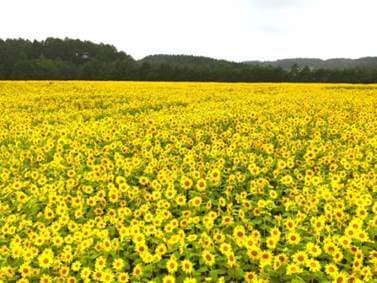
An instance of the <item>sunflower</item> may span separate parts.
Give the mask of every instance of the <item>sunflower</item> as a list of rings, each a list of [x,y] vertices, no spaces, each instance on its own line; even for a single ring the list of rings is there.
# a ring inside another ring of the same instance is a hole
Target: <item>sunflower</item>
[[[335,278],[338,273],[338,269],[336,265],[331,263],[330,263],[325,266],[325,273],[331,277],[331,278]]]
[[[292,257],[294,262],[299,265],[302,266],[306,265],[306,264],[308,260],[308,254],[307,256],[306,252],[302,251],[299,251],[295,253]]]
[[[182,261],[181,264],[182,271],[187,274],[191,274],[193,271],[193,265],[191,261],[187,259],[186,259]]]
[[[257,281],[258,279],[258,277],[256,273],[254,272],[247,272],[244,274],[244,278],[245,282],[249,283],[253,283]]]
[[[243,226],[239,225],[233,229],[233,236],[235,240],[237,245],[240,246],[242,245],[244,237],[246,236],[245,228]]]
[[[98,271],[103,270],[105,268],[106,264],[107,261],[105,257],[101,256],[97,258],[95,262],[95,270]]]
[[[112,266],[115,271],[119,271],[123,269],[124,265],[124,263],[123,259],[119,258],[117,258],[113,261]]]
[[[40,278],[39,282],[42,283],[49,283],[53,282],[53,281],[52,277],[46,274],[43,274]]]
[[[172,275],[165,275],[163,278],[162,282],[165,283],[174,283],[176,282],[176,278]]]
[[[167,269],[169,273],[174,273],[178,270],[178,266],[179,266],[176,258],[174,257],[176,256],[171,256],[169,260],[166,263],[166,269]]]
[[[27,263],[24,263],[20,266],[19,271],[22,277],[30,277],[32,274],[32,270],[31,266]]]
[[[132,275],[136,278],[138,278],[142,276],[143,274],[143,270],[141,265],[140,264],[136,264],[138,265],[135,265],[132,271]]]
[[[339,272],[334,278],[334,282],[338,283],[342,283],[351,282],[348,278],[348,274],[344,272]]]
[[[247,253],[248,257],[254,261],[259,261],[259,260],[261,256],[261,252],[260,248],[256,246],[253,246],[248,248]]]
[[[303,272],[303,269],[299,266],[297,264],[291,263],[292,264],[288,264],[286,270],[286,274],[289,275],[295,274],[299,274]]]
[[[312,259],[310,259],[306,261],[306,265],[308,269],[312,272],[316,273],[320,271],[321,269],[321,264],[318,260]]]
[[[271,251],[262,251],[260,254],[259,258],[260,262],[259,264],[261,268],[263,268],[268,265],[271,265],[273,261],[273,255]]]
[[[214,255],[210,252],[206,250],[204,250],[201,255],[202,257],[203,262],[208,266],[212,267],[215,263],[215,259]]]
[[[226,255],[227,257],[227,266],[231,268],[234,268],[238,266],[236,258],[234,254],[233,253],[231,254]]]
[[[80,277],[84,280],[88,280],[92,272],[90,269],[91,268],[85,267],[83,268],[82,269],[80,273]]]
[[[111,269],[107,269],[102,273],[101,282],[108,283],[109,283],[113,282],[114,278],[114,274],[112,273]]]
[[[222,254],[227,255],[233,253],[232,246],[230,244],[226,243],[221,243],[221,244],[219,249]]]
[[[54,258],[54,254],[52,250],[50,249],[45,249],[42,253],[38,258],[38,262],[40,267],[43,268],[48,268],[52,266]]]
[[[278,238],[270,236],[270,237],[267,238],[266,241],[267,248],[272,250],[275,249],[278,242]]]
[[[118,274],[117,277],[117,282],[124,283],[130,282],[129,281],[129,277],[128,273],[124,272],[122,272]]]
[[[309,242],[308,244],[307,242],[305,249],[308,253],[309,255],[313,257],[317,257],[321,255],[322,252],[320,247],[317,245],[311,242]]]
[[[299,244],[301,240],[301,236],[297,232],[291,231],[293,232],[289,232],[286,236],[286,237],[288,244],[293,245],[297,245]]]

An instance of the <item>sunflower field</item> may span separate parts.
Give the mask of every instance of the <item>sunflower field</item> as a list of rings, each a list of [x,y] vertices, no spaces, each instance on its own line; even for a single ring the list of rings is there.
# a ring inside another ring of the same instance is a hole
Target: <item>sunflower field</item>
[[[4,82],[0,83],[0,282],[149,282],[164,283],[185,282],[377,282],[377,85],[299,84],[145,83],[133,82]]]

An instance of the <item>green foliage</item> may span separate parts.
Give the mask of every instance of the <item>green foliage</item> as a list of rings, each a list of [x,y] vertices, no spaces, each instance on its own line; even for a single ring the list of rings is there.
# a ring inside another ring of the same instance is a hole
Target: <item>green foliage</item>
[[[48,38],[42,41],[32,41],[20,39],[14,39],[0,40],[0,79],[17,80],[33,79],[42,80],[136,80],[159,81],[202,81],[225,82],[341,82],[364,83],[377,82],[377,69],[374,64],[374,58],[367,58],[361,59],[353,65],[346,62],[330,61],[325,64],[303,59],[294,61],[290,60],[286,62],[282,60],[274,62],[252,62],[238,63],[198,56],[174,55],[158,55],[148,56],[141,60],[137,61],[125,53],[117,50],[114,46],[105,44],[96,44],[91,42],[72,39]],[[330,68],[330,63],[335,64],[338,68]]]

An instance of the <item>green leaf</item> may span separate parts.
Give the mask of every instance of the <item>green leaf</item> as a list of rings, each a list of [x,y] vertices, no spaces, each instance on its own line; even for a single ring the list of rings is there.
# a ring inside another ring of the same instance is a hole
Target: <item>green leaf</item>
[[[294,278],[293,276],[291,283],[305,283],[305,279],[304,281],[300,276],[295,276]]]

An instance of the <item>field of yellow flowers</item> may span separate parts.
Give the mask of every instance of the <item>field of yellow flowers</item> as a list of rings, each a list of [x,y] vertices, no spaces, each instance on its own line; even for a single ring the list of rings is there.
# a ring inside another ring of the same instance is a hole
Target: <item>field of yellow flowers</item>
[[[0,82],[0,282],[167,282],[377,282],[377,85],[369,85],[166,83],[108,82]]]

